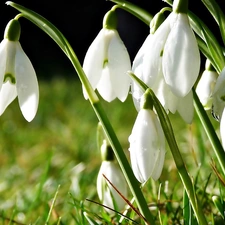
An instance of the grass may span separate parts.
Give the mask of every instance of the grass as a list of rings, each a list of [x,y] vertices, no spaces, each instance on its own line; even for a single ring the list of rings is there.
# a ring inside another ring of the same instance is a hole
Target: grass
[[[40,81],[40,102],[37,115],[31,123],[26,122],[20,112],[17,101],[14,101],[0,118],[1,131],[0,136],[0,163],[1,167],[0,186],[0,224],[92,224],[85,219],[83,210],[88,217],[102,224],[117,224],[120,218],[116,216],[111,219],[101,206],[85,199],[88,199],[99,202],[96,192],[96,179],[101,162],[100,153],[97,148],[96,137],[97,119],[88,101],[83,99],[80,81],[64,79],[59,77],[48,81]],[[219,210],[213,203],[212,196],[217,195],[224,199],[224,187],[213,170],[212,163],[217,162],[209,142],[196,115],[193,125],[185,125],[178,114],[170,115],[176,138],[188,170],[195,184],[197,194],[201,201],[205,213],[210,224],[223,224]],[[188,218],[190,224],[196,224],[191,208],[185,194],[171,154],[168,150],[162,175],[159,181],[155,182],[151,180],[143,187],[143,191],[158,224],[183,224],[184,218]],[[131,95],[123,104],[117,100],[110,103],[103,102],[103,106],[128,157],[128,137],[131,131],[137,113],[133,105]],[[132,210],[127,215],[139,224],[144,224]],[[135,224],[135,222],[124,220],[121,224]],[[218,124],[212,120],[214,127],[218,132]]]

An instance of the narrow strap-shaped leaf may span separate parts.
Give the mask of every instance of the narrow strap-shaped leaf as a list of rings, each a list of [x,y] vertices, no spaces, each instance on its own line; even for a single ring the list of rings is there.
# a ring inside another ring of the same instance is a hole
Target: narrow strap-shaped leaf
[[[214,66],[218,73],[220,73],[223,68],[225,64],[223,52],[222,48],[216,38],[211,31],[202,20],[193,13],[189,11],[188,14],[190,21],[190,23],[192,27],[195,32],[206,44],[208,48],[208,50],[211,55],[211,59]]]
[[[202,0],[202,1],[207,8],[208,10],[212,15],[216,21],[218,23],[222,38],[222,39],[225,46],[225,16],[223,12],[215,0]]]

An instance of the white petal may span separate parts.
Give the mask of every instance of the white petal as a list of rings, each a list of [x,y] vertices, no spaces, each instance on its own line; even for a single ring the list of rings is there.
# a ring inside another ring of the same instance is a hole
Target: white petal
[[[135,83],[137,82],[132,81],[131,84],[131,91],[134,105],[137,111],[141,110],[140,109],[140,102],[141,98],[144,93],[142,89]]]
[[[152,86],[154,83],[160,70],[161,64],[161,57],[166,40],[170,31],[170,27],[169,23],[170,19],[173,14],[170,14],[168,17],[160,26],[156,31],[149,42],[147,51],[143,58],[143,80],[147,85]]]
[[[1,43],[0,44],[0,90],[1,88],[3,83],[4,77],[6,70],[7,54],[7,45],[8,41],[7,39],[3,39]]]
[[[165,78],[166,83],[169,85],[172,91],[175,95],[179,97],[183,97],[189,93],[195,82],[198,76],[200,67],[200,55],[196,39],[192,30],[189,24],[188,18],[186,14],[179,13],[176,21],[173,26],[169,35],[166,42],[163,55],[163,71]]]
[[[175,113],[177,109],[178,102],[178,98],[172,93],[169,87],[165,82],[165,80],[162,73],[160,73],[153,86],[152,89],[155,93],[160,102],[167,112],[168,110],[172,113]]]
[[[39,91],[37,79],[36,74],[32,65],[29,59],[24,52],[21,47],[19,43],[18,42],[17,49],[15,60],[16,85],[18,96],[20,108],[25,119],[29,122],[33,119],[36,114],[38,106],[39,98]]]
[[[165,84],[167,90],[166,101],[166,103],[165,108],[169,110],[170,112],[174,114],[177,110],[179,99],[178,97],[173,94],[166,83]]]
[[[103,173],[111,183],[122,193],[124,197],[127,197],[127,184],[123,175],[121,171],[116,163],[112,161],[103,161],[101,165],[100,171],[99,171],[97,179],[97,189],[98,195],[103,204],[109,207],[114,209],[113,201],[112,199],[112,195],[116,202],[118,209],[118,210],[122,210],[125,206],[125,202],[122,198],[116,191],[106,180],[103,176]],[[113,211],[109,211],[107,212],[111,212]]]
[[[133,128],[131,136],[129,137],[130,147],[131,162],[132,168],[136,177],[140,182],[144,182],[148,180],[152,173],[155,168],[155,163],[158,157],[158,151],[165,151],[165,141],[162,129],[156,116],[153,111],[141,109],[139,112]]]
[[[225,88],[224,90],[225,82],[225,67],[224,67],[218,78],[216,82],[212,96],[212,112],[215,118],[219,120],[221,120],[220,119],[222,115],[223,110],[225,106]]]
[[[99,93],[102,97],[104,99],[109,102],[110,102],[116,98],[116,95],[112,86],[112,84],[111,80],[112,76],[108,66],[104,68],[102,72],[101,78],[98,83],[97,88],[97,89]]]
[[[165,151],[159,150],[154,154],[156,154],[155,165],[153,170],[151,176],[154,180],[158,180],[162,172],[163,167],[165,158]]]
[[[7,81],[7,82],[3,84],[0,92],[0,115],[2,115],[5,110],[10,103],[16,98],[17,94],[16,90],[16,86],[9,81]]]
[[[117,98],[119,98],[123,103],[127,97],[129,91],[131,80],[131,79],[127,72],[131,70],[131,64],[129,55],[125,46],[118,34],[119,33],[115,30],[112,38],[109,45],[108,52],[108,65],[111,77],[112,86]]]
[[[107,61],[107,46],[112,35],[107,29],[101,29],[100,31],[88,49],[84,59],[83,67],[85,74],[86,72],[87,77],[93,88],[95,90],[100,79],[101,75],[104,66],[104,62],[105,58]],[[87,98],[86,93],[83,86],[83,90],[85,98]]]
[[[153,36],[152,34],[149,34],[142,45],[134,59],[132,67],[132,71],[133,71],[135,75],[139,77],[142,76],[143,62],[144,55],[150,50],[151,44],[151,40]],[[150,44],[150,48],[149,46]]]
[[[221,117],[220,126],[220,132],[222,143],[224,149],[225,151],[225,109],[224,109]]]
[[[204,71],[198,83],[196,88],[196,92],[199,98],[206,111],[207,110],[211,109],[212,103],[212,95],[215,85],[218,76],[217,72],[213,71],[205,70]]]
[[[183,119],[186,123],[191,124],[193,119],[194,113],[193,96],[193,94],[191,90],[187,95],[188,96],[182,97],[184,98],[179,98],[179,102],[178,105],[177,110]]]

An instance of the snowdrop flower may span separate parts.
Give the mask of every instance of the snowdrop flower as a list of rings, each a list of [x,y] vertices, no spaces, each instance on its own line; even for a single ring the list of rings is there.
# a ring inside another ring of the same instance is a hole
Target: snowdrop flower
[[[0,115],[2,115],[5,110],[10,103],[18,96],[19,104],[20,108],[25,119],[30,122],[36,114],[38,106],[39,97],[39,93],[38,84],[35,71],[29,59],[24,52],[19,42],[20,32],[20,25],[17,19],[12,19],[8,24],[5,30],[4,38],[0,45]]]
[[[157,79],[153,86],[152,85],[152,89],[157,97],[164,108],[168,113],[170,112],[174,114],[177,112],[179,113],[181,117],[186,123],[191,124],[193,120],[194,115],[194,111],[193,96],[192,89],[186,96],[182,97],[178,97],[171,91],[169,87],[166,83],[162,74],[163,73],[159,74]]]
[[[156,79],[161,64],[162,62],[162,68],[165,81],[173,93],[178,97],[183,97],[187,95],[190,91],[194,84],[197,79],[200,67],[200,55],[196,39],[194,34],[190,26],[189,21],[187,14],[187,8],[186,1],[182,2],[178,0],[175,0],[173,4],[173,11],[154,33],[154,34],[149,43],[144,55],[142,63],[143,71],[142,77],[145,81],[151,79],[153,84]],[[135,62],[132,69],[135,73],[136,68],[141,65]]]
[[[134,174],[138,181],[142,183],[146,181],[151,177],[156,180],[160,177],[162,170],[164,162],[165,154],[165,139],[164,134],[157,116],[153,110],[149,106],[148,98],[148,94],[146,91],[142,98],[141,102],[142,106],[139,112],[133,127],[132,132],[129,138],[130,145],[129,149],[130,153],[131,164]]]
[[[145,40],[135,57],[132,66],[132,70],[134,74],[146,84],[150,87],[153,85],[157,77],[159,68],[158,61],[154,61],[156,57],[152,55],[151,59],[146,60],[146,56],[149,51],[151,51],[154,31],[159,27],[164,20],[164,15],[162,11],[158,12],[151,21],[150,26],[150,33]],[[140,107],[140,100],[143,93],[139,86],[136,82],[132,81],[131,84],[131,89],[132,95],[136,109],[139,111]],[[151,64],[153,69],[149,71],[150,64]],[[156,66],[152,66],[156,64],[158,65]]]
[[[206,62],[206,66],[204,71],[198,83],[196,88],[196,92],[198,96],[200,101],[205,109],[206,110],[207,110],[211,109],[212,105],[212,96],[213,90],[215,86],[216,81],[218,77],[218,74],[214,69],[211,64],[209,60],[207,58]]]
[[[95,39],[90,46],[86,54],[84,59],[83,68],[93,88],[93,89],[97,89],[100,94],[106,101],[110,102],[116,98],[120,99],[122,102],[126,100],[129,91],[131,78],[127,75],[127,71],[131,69],[131,64],[129,55],[126,48],[119,35],[116,29],[115,16],[115,12],[112,10],[105,15],[103,23],[103,27]],[[83,87],[84,97],[87,98],[87,94]]]
[[[123,210],[126,203],[123,199],[112,186],[104,177],[103,175],[112,183],[125,198],[127,198],[127,184],[125,179],[118,165],[114,160],[114,156],[111,148],[107,143],[105,139],[101,147],[102,156],[103,160],[98,174],[97,181],[97,191],[99,198],[103,204],[104,205],[115,210],[119,211]],[[110,214],[114,213],[113,211],[105,208],[107,212],[112,213]]]
[[[168,113],[170,112],[174,114],[174,113],[178,112],[182,118],[186,123],[191,124],[193,119],[194,113],[193,95],[191,90],[186,96],[182,97],[178,97],[171,91],[169,87],[166,83],[162,72],[162,68],[159,67],[159,69],[157,77],[154,83],[144,81],[154,92],[157,97],[164,108]],[[138,111],[140,110],[140,100],[143,94],[143,92],[139,86],[135,83],[133,82],[131,86],[133,100],[135,106]]]
[[[224,149],[225,151],[225,109],[223,109],[223,110],[220,123],[220,132],[222,143]]]
[[[224,110],[225,104],[225,88],[224,90],[225,84],[225,66],[222,71],[218,77],[218,78],[215,85],[212,96],[212,113],[214,117],[215,118],[219,121],[220,121],[222,114]]]

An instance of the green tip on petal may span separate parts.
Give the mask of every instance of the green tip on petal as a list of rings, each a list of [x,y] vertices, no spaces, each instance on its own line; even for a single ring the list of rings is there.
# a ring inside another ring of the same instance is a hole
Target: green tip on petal
[[[173,12],[178,13],[183,13],[187,14],[188,10],[188,0],[174,0],[173,5]]]
[[[5,38],[11,41],[18,41],[20,37],[21,29],[21,27],[19,21],[15,19],[13,19],[9,21],[5,29],[4,35],[4,39]]]
[[[15,77],[11,74],[7,73],[8,74],[5,74],[4,78],[4,82],[9,81],[13,84],[17,83],[16,82],[16,81]]]
[[[147,89],[141,98],[140,107],[143,109],[148,109],[152,110],[153,108],[153,103],[150,91],[148,90],[150,89]]]
[[[104,17],[103,22],[103,27],[109,29],[116,29],[117,27],[118,22],[117,19],[116,11],[115,10],[111,10],[107,12]]]

